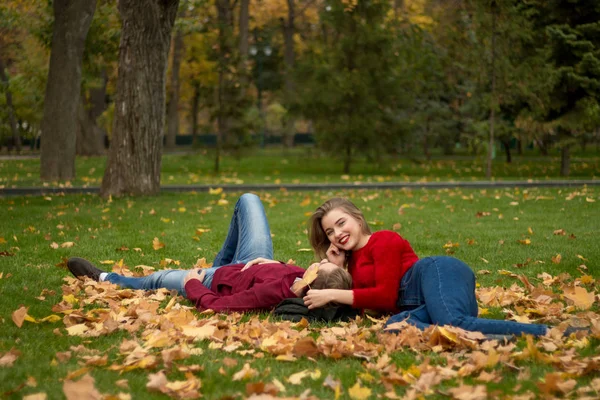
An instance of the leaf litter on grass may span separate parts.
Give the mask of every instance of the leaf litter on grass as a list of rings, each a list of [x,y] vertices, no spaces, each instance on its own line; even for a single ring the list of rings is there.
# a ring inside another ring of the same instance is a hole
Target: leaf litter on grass
[[[536,385],[544,396],[593,396],[599,385],[598,378],[577,388],[577,377],[596,376],[600,365],[600,355],[582,357],[577,350],[590,346],[590,338],[580,334],[564,338],[562,332],[567,325],[590,327],[593,338],[600,339],[600,315],[590,310],[598,298],[592,286],[588,292],[578,278],[569,282],[568,277],[552,277],[545,273],[539,286],[483,287],[476,290],[481,307],[503,307],[510,319],[525,318],[530,321],[557,324],[546,336],[535,340],[529,336],[523,349],[512,343],[485,341],[482,334],[448,326],[433,326],[422,332],[402,321],[387,327],[400,330],[399,334],[386,333],[383,329],[384,320],[369,317],[329,326],[312,326],[307,322],[273,321],[254,315],[197,313],[180,298],[165,289],[153,291],[138,291],[123,289],[106,282],[82,281],[69,277],[64,278],[63,300],[52,307],[53,315],[60,313],[67,335],[91,338],[126,330],[132,336],[119,343],[117,356],[102,356],[87,348],[79,349],[72,354],[83,367],[80,380],[77,370],[65,379],[65,396],[70,397],[86,389],[94,399],[97,392],[89,372],[97,367],[124,373],[134,370],[148,371],[147,389],[175,398],[198,398],[202,392],[202,367],[177,363],[203,353],[197,342],[206,341],[211,349],[250,358],[241,369],[231,370],[223,359],[224,369],[231,379],[264,384],[249,388],[253,396],[263,395],[272,398],[286,394],[276,385],[263,382],[261,372],[252,366],[253,359],[269,356],[292,363],[300,357],[340,359],[359,358],[368,377],[378,376],[373,382],[359,378],[345,393],[352,399],[367,399],[378,385],[382,385],[388,398],[394,398],[397,388],[406,388],[403,398],[415,398],[437,393],[460,399],[474,399],[494,397],[485,384],[500,380],[504,371],[525,373],[528,361],[550,366],[556,371],[549,373]],[[300,385],[306,379],[320,381],[332,390],[332,396],[340,396],[343,389],[334,376],[322,376],[318,368],[301,370],[289,376],[283,385]],[[390,355],[404,350],[417,353],[417,362],[405,369],[394,364]],[[27,307],[14,311],[13,320],[17,326],[39,321],[27,314]],[[1,365],[9,368],[20,354],[16,348],[0,355]],[[185,380],[168,379],[167,373],[174,368],[183,371]],[[519,398],[535,398],[536,394],[527,390]],[[444,389],[449,384],[459,386]],[[467,379],[478,383],[470,385]]]

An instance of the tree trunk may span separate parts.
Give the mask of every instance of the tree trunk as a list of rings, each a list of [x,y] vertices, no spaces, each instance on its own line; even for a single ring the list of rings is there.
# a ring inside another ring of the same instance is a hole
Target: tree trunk
[[[192,128],[191,132],[192,136],[192,145],[193,147],[197,145],[198,115],[199,110],[200,94],[200,86],[197,82],[193,84],[194,92],[192,99],[191,112],[191,124]]]
[[[96,156],[103,155],[105,151],[104,146],[106,131],[97,125],[97,118],[105,111],[107,106],[106,99],[106,91],[108,80],[105,70],[102,74],[103,82],[102,86],[89,89],[89,100],[87,103],[84,97],[81,98],[78,114],[78,119],[79,123],[77,132],[76,145],[76,154],[84,156]]]
[[[351,145],[348,144],[346,147],[346,153],[344,159],[343,173],[348,174],[350,173],[351,157],[351,151],[352,153]]]
[[[42,180],[72,180],[75,176],[76,133],[78,124],[78,110],[80,99],[81,66],[85,40],[96,8],[96,0],[80,0],[76,1],[62,0],[54,0],[53,4],[54,12],[54,25],[49,70],[41,125],[42,133],[41,158],[41,167],[40,176]]]
[[[242,61],[245,62],[247,61],[249,50],[249,8],[250,0],[241,0],[240,4],[239,25],[239,50]]]
[[[521,136],[519,136],[519,138],[517,140],[517,153],[520,157],[521,156],[523,155],[523,139],[522,141]]]
[[[510,146],[510,140],[508,139],[501,139],[501,142],[505,150],[506,158],[506,163],[510,163],[512,162],[512,158]]]
[[[169,98],[167,114],[167,120],[168,126],[166,140],[166,148],[172,149],[176,147],[176,137],[179,133],[179,118],[178,109],[180,93],[180,69],[184,43],[183,42],[183,36],[181,31],[178,29],[173,38],[173,50],[171,74],[171,79],[168,98]]]
[[[231,56],[231,50],[228,35],[230,31],[231,21],[231,12],[229,0],[216,0],[215,5],[217,9],[218,27],[218,53],[218,78],[217,101],[217,123],[218,127],[215,160],[215,173],[219,173],[220,163],[220,159],[222,143],[227,139],[229,127],[227,114],[228,100],[227,92],[225,87],[226,83],[226,74],[228,66],[228,60]]]
[[[427,161],[431,161],[431,155],[429,149],[429,140],[428,142],[429,135],[429,117],[426,121],[424,134],[423,137],[423,151]]]
[[[92,117],[86,107],[85,101],[82,97],[78,109],[78,127],[76,137],[76,154],[84,156],[102,155],[104,152],[104,133]]]
[[[165,114],[165,77],[171,33],[176,16],[179,0],[129,0],[118,2],[122,23],[122,28],[119,55],[119,68],[115,106],[114,128],[101,190],[101,196],[133,194],[154,194],[160,191],[160,178],[162,142]]]
[[[569,176],[570,172],[570,151],[571,145],[566,145],[561,148],[561,167],[560,172],[561,176]]]
[[[295,62],[294,35],[295,29],[295,0],[287,0],[288,8],[288,15],[287,22],[282,19],[282,25],[284,37],[284,52],[285,74],[285,97],[287,110],[289,110],[295,96],[295,87],[293,73]],[[291,148],[293,144],[295,132],[295,121],[292,115],[288,114],[284,127],[282,142],[285,148]]]
[[[5,67],[4,63],[2,59],[0,59],[0,79],[1,83],[5,86],[5,91],[6,103],[11,131],[12,135],[12,143],[16,148],[17,153],[21,153],[21,137],[20,137],[17,125],[14,107],[12,100],[12,94],[9,83],[9,79],[5,71]]]
[[[496,5],[493,0],[491,5],[492,11],[492,20],[491,65],[491,89],[490,112],[490,124],[489,139],[487,160],[486,173],[487,180],[492,177],[492,164],[494,145],[494,133],[496,97],[495,91],[496,87],[495,60],[496,54],[496,20],[497,16],[496,9]]]

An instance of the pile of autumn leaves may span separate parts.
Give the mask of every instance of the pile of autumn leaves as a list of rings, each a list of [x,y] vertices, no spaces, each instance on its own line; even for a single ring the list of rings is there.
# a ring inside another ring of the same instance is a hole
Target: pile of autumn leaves
[[[366,317],[347,323],[315,328],[305,320],[295,323],[252,317],[248,319],[239,314],[225,315],[209,312],[197,313],[181,298],[165,290],[148,292],[119,289],[110,283],[84,282],[68,277],[62,287],[63,300],[52,307],[53,314],[39,321],[27,314],[27,307],[13,312],[13,320],[20,328],[26,320],[32,323],[62,321],[67,329],[55,328],[54,334],[93,338],[122,330],[130,332],[130,337],[118,345],[119,355],[110,359],[107,354],[81,345],[56,355],[58,363],[75,357],[83,367],[65,376],[63,389],[67,399],[78,399],[84,392],[88,398],[107,398],[95,388],[90,369],[101,368],[124,372],[140,369],[149,371],[147,389],[163,393],[173,398],[198,398],[202,392],[202,365],[178,362],[204,353],[195,342],[206,341],[209,349],[223,351],[221,374],[231,376],[232,381],[246,381],[246,392],[239,395],[265,399],[286,397],[286,386],[318,381],[331,390],[332,399],[344,394],[353,399],[367,399],[373,394],[370,385],[384,385],[384,398],[401,398],[394,390],[399,387],[408,388],[402,397],[410,399],[437,393],[460,399],[479,399],[502,397],[504,393],[491,391],[485,383],[501,381],[504,372],[518,373],[518,383],[530,379],[531,373],[522,361],[551,365],[554,370],[537,383],[538,393],[525,390],[518,384],[513,390],[515,399],[533,399],[540,395],[585,398],[597,398],[600,388],[600,379],[595,375],[600,368],[600,356],[580,356],[578,350],[590,346],[589,337],[582,335],[563,338],[562,331],[567,324],[590,327],[595,338],[600,338],[600,315],[589,310],[599,298],[593,290],[596,281],[588,274],[574,280],[566,274],[555,277],[545,274],[539,276],[541,283],[536,288],[525,276],[507,273],[522,282],[523,286],[515,284],[508,289],[497,287],[477,289],[482,311],[489,307],[502,307],[510,320],[533,321],[559,325],[541,339],[526,338],[526,347],[484,340],[481,334],[450,327],[433,327],[423,332],[402,322],[393,327],[401,329],[400,335],[383,332],[383,321]],[[273,357],[274,362],[293,362],[301,357],[338,359],[356,357],[363,360],[364,371],[356,371],[357,382],[347,389],[332,375],[325,376],[318,368],[300,371],[281,381],[270,377],[252,367],[252,359]],[[406,369],[395,366],[389,355],[396,351],[414,351],[416,362]],[[21,355],[16,349],[0,356],[0,365],[9,366]],[[169,380],[165,371],[175,369],[183,373],[185,380]],[[127,390],[127,379],[116,381],[117,390]],[[132,395],[123,392],[109,396],[116,399],[129,399]],[[444,390],[440,384],[450,381],[459,386]],[[229,355],[234,354],[247,358],[243,365]],[[578,384],[578,377],[590,376],[586,385]],[[315,398],[307,388],[299,398]],[[462,379],[471,377],[477,384],[469,385]],[[35,395],[29,399],[44,399],[45,393]]]

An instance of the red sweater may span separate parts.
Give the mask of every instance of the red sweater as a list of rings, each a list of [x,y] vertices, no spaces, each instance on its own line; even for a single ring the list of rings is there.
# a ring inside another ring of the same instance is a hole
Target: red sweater
[[[367,244],[362,248],[352,252],[349,264],[349,270],[353,279],[353,307],[361,309],[371,309],[382,312],[397,312],[396,304],[399,285],[402,278],[406,272],[418,259],[409,242],[393,231],[379,231],[371,235]]]
[[[270,309],[274,307],[284,299],[297,297],[290,289],[296,278],[303,276],[305,270],[296,266],[277,263],[255,265],[241,273],[244,264],[229,265],[216,270],[213,279],[211,289],[206,288],[199,280],[189,280],[185,286],[187,298],[195,303],[196,307],[200,310],[211,309],[217,312],[240,311],[240,312],[259,309]]]

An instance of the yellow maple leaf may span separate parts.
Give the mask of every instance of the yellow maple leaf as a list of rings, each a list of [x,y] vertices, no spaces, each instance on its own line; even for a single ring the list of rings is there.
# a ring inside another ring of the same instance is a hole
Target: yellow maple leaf
[[[221,187],[219,188],[214,188],[216,189],[209,188],[209,194],[212,195],[218,195],[222,193],[223,192],[223,188]]]
[[[357,381],[354,386],[348,389],[348,394],[352,400],[363,400],[367,399],[371,396],[372,390],[369,388],[360,386],[360,381]]]
[[[585,288],[577,286],[572,287],[566,287],[563,289],[565,297],[573,302],[574,306],[580,309],[586,310],[590,308],[594,304],[595,300],[595,292],[588,292]]]
[[[559,264],[560,263],[562,258],[561,254],[557,254],[556,256],[552,256],[551,261],[552,259],[552,263],[557,264]]]

